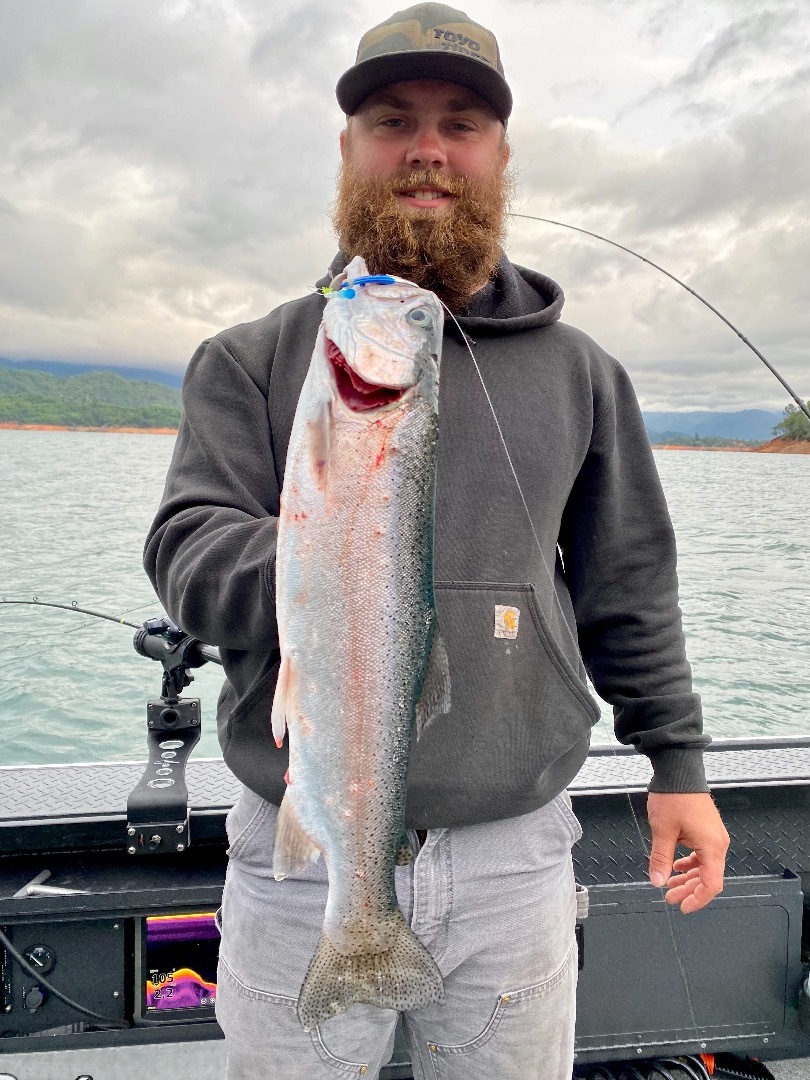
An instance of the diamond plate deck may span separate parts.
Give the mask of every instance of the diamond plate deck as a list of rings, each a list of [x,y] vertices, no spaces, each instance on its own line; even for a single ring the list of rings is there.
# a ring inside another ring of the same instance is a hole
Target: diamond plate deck
[[[127,796],[142,774],[144,763],[106,763],[57,766],[0,767],[0,828],[4,823],[82,817],[116,817],[125,815]],[[780,786],[810,783],[810,739],[760,740],[727,740],[715,742],[705,754],[707,774],[713,789],[770,785]],[[601,795],[645,791],[653,771],[647,758],[625,747],[594,746],[584,766],[570,786],[571,795]],[[241,786],[221,759],[202,759],[188,763],[187,777],[191,807],[194,811],[228,809],[238,796]]]
[[[710,746],[704,756],[709,783],[712,788],[750,786],[797,784],[810,782],[810,738],[791,739],[733,740],[717,741]],[[649,759],[624,747],[600,745],[594,747],[579,774],[570,786],[572,794],[621,792],[645,790],[653,773]]]
[[[112,763],[59,766],[0,767],[0,826],[11,821],[37,822],[65,818],[125,817],[128,794],[139,780],[145,767],[144,763]],[[226,810],[232,806],[242,787],[222,760],[214,759],[201,759],[189,763],[186,772],[190,807],[194,810]]]

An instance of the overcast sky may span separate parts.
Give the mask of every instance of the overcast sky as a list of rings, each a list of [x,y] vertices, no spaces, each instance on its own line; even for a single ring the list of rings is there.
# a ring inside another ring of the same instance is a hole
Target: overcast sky
[[[132,364],[181,371],[200,339],[300,294],[323,273],[336,248],[328,221],[342,117],[334,98],[335,79],[353,62],[358,36],[394,10],[366,0],[349,3],[261,0],[0,0],[0,356]],[[496,32],[516,104],[509,131],[519,176],[516,210],[579,225],[630,246],[689,282],[747,334],[804,398],[810,395],[810,5],[804,0],[502,0],[496,5],[470,0],[463,9]],[[668,279],[614,248],[558,227],[514,219],[508,254],[558,279],[567,296],[564,318],[585,330],[625,364],[647,409],[782,407],[789,398],[751,352],[715,316]]]

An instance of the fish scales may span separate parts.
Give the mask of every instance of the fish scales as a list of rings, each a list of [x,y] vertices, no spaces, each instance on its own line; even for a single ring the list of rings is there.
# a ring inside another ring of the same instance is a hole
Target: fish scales
[[[442,310],[433,294],[398,280],[390,284],[368,284],[329,299],[296,412],[285,470],[277,549],[277,608],[282,661],[273,709],[273,731],[278,743],[289,732],[289,783],[279,816],[274,863],[277,878],[297,872],[323,853],[328,868],[329,892],[321,940],[301,989],[297,1014],[308,1030],[357,1001],[405,1011],[444,998],[439,969],[403,919],[394,891],[394,865],[405,853],[404,812],[407,765],[413,730],[450,707],[447,657],[437,631],[433,593],[433,524]],[[345,273],[350,283],[367,275],[363,261],[355,258]]]

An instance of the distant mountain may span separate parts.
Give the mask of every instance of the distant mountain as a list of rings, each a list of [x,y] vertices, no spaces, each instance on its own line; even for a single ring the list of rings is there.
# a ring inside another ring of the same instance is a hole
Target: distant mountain
[[[733,412],[715,411],[670,412],[643,412],[643,418],[651,441],[667,441],[660,436],[678,435],[764,441],[771,439],[774,425],[783,420],[783,412],[750,409]],[[178,390],[181,386],[183,376],[159,370],[41,360],[13,361],[0,357],[0,376],[5,370],[18,373],[46,373],[60,380],[69,380],[73,377],[94,373],[106,373],[143,386],[158,384]],[[175,398],[160,403],[179,410],[179,393]],[[121,387],[112,395],[121,398]],[[138,391],[145,404],[144,391]],[[4,397],[7,391],[0,391],[0,397]],[[158,404],[150,398],[148,404]]]
[[[153,369],[63,362],[59,361],[37,360],[13,361],[0,357],[0,368],[22,371],[37,371],[49,373],[61,378],[97,371],[109,372],[129,380],[154,382],[176,388],[181,388],[183,377],[182,373],[175,374]]]
[[[695,411],[691,412],[643,412],[643,418],[649,435],[678,432],[685,435],[714,436],[732,439],[767,441],[771,438],[773,426],[783,419],[783,413],[754,409],[734,412]]]
[[[45,372],[0,367],[0,422],[73,426],[78,427],[178,427],[181,413],[180,390],[153,382],[129,380],[108,371],[96,371],[61,378]]]

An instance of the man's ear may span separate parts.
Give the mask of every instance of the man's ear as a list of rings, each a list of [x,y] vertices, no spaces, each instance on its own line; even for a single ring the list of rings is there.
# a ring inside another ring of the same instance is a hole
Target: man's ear
[[[348,136],[348,127],[341,130],[339,137],[340,154],[342,159],[345,157],[345,152],[346,144]]]

